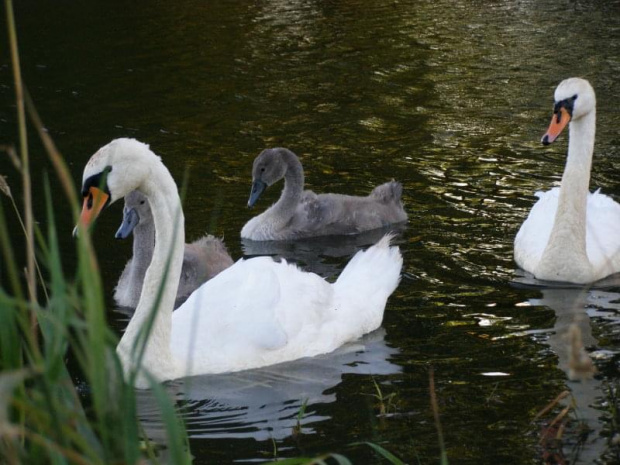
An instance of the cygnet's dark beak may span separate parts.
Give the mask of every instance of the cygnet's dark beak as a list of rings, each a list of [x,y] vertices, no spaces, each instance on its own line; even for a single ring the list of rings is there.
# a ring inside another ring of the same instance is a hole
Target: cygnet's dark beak
[[[139,224],[140,218],[138,214],[135,209],[131,208],[132,209],[123,209],[123,220],[121,225],[114,236],[118,239],[126,239],[132,232],[135,227]]]
[[[260,196],[267,186],[267,184],[260,180],[255,180],[252,184],[251,193],[248,202],[248,207],[252,208]]]

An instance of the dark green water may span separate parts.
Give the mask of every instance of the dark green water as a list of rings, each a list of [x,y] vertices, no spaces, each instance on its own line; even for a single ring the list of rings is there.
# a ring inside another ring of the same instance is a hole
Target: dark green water
[[[410,222],[398,238],[405,260],[402,283],[388,303],[382,330],[339,354],[239,375],[210,377],[171,387],[187,420],[195,464],[253,462],[279,457],[341,452],[360,464],[380,462],[369,449],[349,444],[366,440],[382,445],[409,463],[438,463],[438,443],[429,400],[429,367],[433,367],[445,442],[451,463],[539,463],[541,422],[533,416],[565,388],[573,389],[579,410],[594,430],[579,460],[588,464],[605,451],[603,410],[587,409],[587,403],[604,403],[607,380],[618,380],[620,336],[618,329],[618,285],[601,292],[516,286],[511,243],[534,201],[533,192],[550,188],[560,179],[566,151],[566,136],[548,149],[538,143],[550,119],[554,86],[565,77],[582,76],[592,81],[598,99],[596,151],[591,186],[620,197],[620,1],[608,1],[330,1],[295,0],[192,2],[79,2],[23,1],[16,5],[23,75],[48,130],[69,162],[76,183],[89,156],[113,138],[129,136],[151,144],[180,184],[187,171],[186,230],[189,240],[207,232],[223,235],[234,258],[257,253],[283,253],[327,277],[337,273],[356,249],[375,240],[310,241],[278,250],[254,250],[241,243],[238,232],[246,221],[277,198],[280,186],[269,189],[254,211],[246,208],[252,160],[264,147],[287,146],[301,156],[309,189],[362,195],[391,177],[401,181]],[[129,243],[117,243],[112,236],[121,219],[121,205],[113,205],[99,222],[95,236],[110,305],[109,321],[121,330],[127,317],[113,309],[111,292],[131,252]],[[602,376],[584,385],[567,381],[563,366],[565,344],[557,335],[576,312]],[[16,141],[11,70],[3,36],[0,55],[0,144]],[[36,207],[43,219],[43,173],[52,170],[33,136]],[[55,202],[59,223],[66,226],[66,267],[72,263],[71,219],[58,189]],[[158,438],[158,426],[146,393],[141,399],[147,432]],[[374,382],[392,402],[386,415],[380,415]],[[0,159],[0,171],[17,187],[18,177],[6,159]],[[292,435],[301,404],[308,399],[300,434]]]

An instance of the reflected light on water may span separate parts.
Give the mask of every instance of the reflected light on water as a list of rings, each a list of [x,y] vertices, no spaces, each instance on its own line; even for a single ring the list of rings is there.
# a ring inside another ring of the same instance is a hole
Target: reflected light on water
[[[286,145],[301,156],[310,190],[361,195],[392,177],[404,184],[403,200],[410,219],[395,239],[404,256],[402,281],[387,305],[380,340],[363,342],[365,349],[270,370],[188,380],[168,387],[188,425],[196,465],[272,459],[275,446],[281,458],[343,451],[355,463],[375,463],[377,456],[348,447],[352,442],[371,441],[381,444],[409,463],[433,463],[437,456],[437,436],[429,406],[428,369],[433,366],[448,455],[456,463],[532,464],[540,454],[538,425],[532,422],[534,415],[568,386],[582,405],[604,396],[602,378],[618,382],[618,280],[583,294],[576,288],[551,289],[515,270],[512,241],[535,200],[534,192],[551,188],[561,177],[567,145],[543,148],[539,140],[547,126],[553,89],[560,79],[574,74],[590,79],[597,91],[597,139],[591,186],[613,196],[620,194],[618,83],[620,56],[618,0],[537,0],[478,2],[467,0],[394,0],[360,1],[276,0],[241,2],[151,2],[146,9],[142,3],[60,2],[16,2],[24,78],[48,131],[65,156],[76,182],[92,152],[115,137],[134,137],[151,144],[179,183],[189,173],[184,209],[188,242],[208,232],[223,237],[234,259],[262,254],[285,258],[332,280],[356,251],[376,241],[374,236],[277,244],[240,241],[239,230],[257,212],[246,209],[253,160],[263,148]],[[95,231],[98,258],[110,310],[108,320],[120,334],[128,318],[112,310],[112,291],[131,252],[131,244],[114,241],[122,206],[113,204]],[[599,376],[581,385],[567,380],[565,343],[559,333],[579,313],[585,347],[595,355]],[[16,135],[10,67],[7,54],[0,56],[0,134]],[[53,198],[57,219],[64,266],[70,271],[74,261],[73,218],[63,202]],[[146,392],[139,394],[145,427],[155,438],[162,433]],[[392,410],[378,421],[373,375],[385,395],[394,394]],[[37,140],[31,146],[36,181],[51,170]],[[584,406],[594,429],[591,454],[599,453],[605,441],[598,438],[602,423]],[[305,396],[310,399],[301,422],[307,437],[291,435]],[[7,159],[0,157],[0,175],[15,174]],[[45,222],[44,195],[35,209],[39,221]],[[279,189],[265,193],[265,205],[278,199]],[[588,454],[580,463],[593,463]]]

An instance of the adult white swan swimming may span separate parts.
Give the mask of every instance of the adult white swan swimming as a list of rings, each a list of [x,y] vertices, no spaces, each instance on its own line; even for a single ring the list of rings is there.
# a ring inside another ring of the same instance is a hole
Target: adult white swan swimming
[[[239,261],[196,290],[180,308],[172,312],[182,265],[184,244],[184,221],[176,184],[161,160],[144,144],[132,139],[117,139],[102,148],[91,157],[84,170],[82,189],[84,200],[80,222],[87,227],[106,206],[136,189],[146,195],[151,205],[156,231],[156,242],[151,264],[147,270],[139,303],[117,347],[117,352],[126,373],[137,368],[136,387],[149,387],[144,370],[160,381],[201,374],[227,372],[259,367],[328,352],[380,326],[387,299],[399,282],[402,258],[397,247],[391,247],[387,236],[366,251],[358,252],[347,265],[335,283],[329,283],[317,275],[299,270],[296,266],[262,257]],[[136,367],[137,362],[136,343],[156,303],[160,285],[163,291],[140,367]],[[168,260],[168,274],[163,280]]]
[[[620,271],[620,205],[598,191],[594,193],[589,193],[589,184],[595,135],[596,113],[596,104],[594,91],[588,81],[578,78],[571,78],[563,81],[556,87],[554,113],[548,130],[541,142],[546,145],[553,142],[569,122],[569,140],[567,160],[560,187],[536,194],[539,198],[515,238],[514,252],[516,263],[539,279],[570,282],[583,284],[593,282]]]

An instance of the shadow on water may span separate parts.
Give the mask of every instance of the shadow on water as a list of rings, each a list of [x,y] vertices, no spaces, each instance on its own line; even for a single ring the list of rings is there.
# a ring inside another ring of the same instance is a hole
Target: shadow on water
[[[392,243],[396,245],[403,244],[403,234],[407,228],[407,224],[403,223],[350,236],[329,236],[293,241],[257,241],[246,239],[241,239],[243,253],[246,258],[266,255],[296,263],[305,270],[316,273],[325,278],[334,277],[342,270],[342,258],[350,258],[358,251],[366,248],[376,243],[387,234],[393,235]]]

